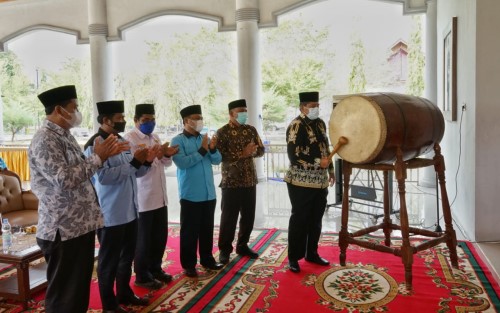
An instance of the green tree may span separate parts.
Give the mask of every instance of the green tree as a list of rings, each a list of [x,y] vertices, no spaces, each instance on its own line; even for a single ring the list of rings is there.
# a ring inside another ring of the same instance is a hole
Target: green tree
[[[263,119],[263,125],[264,129],[270,129],[275,122],[283,122],[286,115],[286,111],[288,106],[285,104],[287,103],[285,99],[272,89],[268,89],[263,91],[263,105],[262,109],[264,118]]]
[[[408,47],[408,76],[406,88],[407,88],[407,93],[413,95],[418,96],[422,96],[425,87],[424,82],[424,78],[425,58],[424,54],[422,50],[422,37],[421,16],[412,16],[413,24],[412,31],[410,37],[410,41]]]
[[[34,92],[34,86],[24,74],[17,56],[11,52],[2,52],[0,55],[0,87],[2,90],[2,101],[4,106],[3,113],[3,117],[4,127],[12,133],[12,139],[22,129],[31,125],[33,121],[29,116],[32,116],[31,108],[33,108],[35,103],[39,103]]]
[[[40,75],[41,79],[39,88],[39,92],[60,86],[67,85],[75,85],[78,97],[78,109],[82,114],[83,119],[82,122],[81,127],[92,129],[94,123],[93,110],[94,105],[93,100],[91,86],[92,86],[91,79],[90,58],[80,59],[68,58],[62,65],[61,69],[54,71],[46,71],[42,70]],[[38,103],[36,108],[41,108],[41,118],[45,119],[45,114],[43,111],[43,107]]]
[[[305,23],[301,18],[281,21],[279,27],[262,30],[262,61],[263,114],[264,126],[267,127],[276,122],[283,122],[286,116],[286,110],[290,107],[296,107],[298,102],[298,93],[302,91],[318,90],[322,95],[327,82],[332,79],[331,70],[335,54],[328,45],[329,32],[327,28],[320,29],[312,23]]]
[[[349,93],[357,93],[364,92],[367,83],[365,73],[365,60],[364,62],[365,54],[365,50],[364,45],[361,39],[356,36],[351,44],[350,65],[351,70],[349,74],[348,83]]]
[[[5,107],[3,112],[4,116],[4,127],[10,131],[11,135],[11,141],[14,141],[16,134],[26,127],[31,125],[33,121],[30,116],[27,112],[21,109],[17,109],[9,107]]]
[[[179,33],[171,38],[166,38],[164,42],[147,42],[149,49],[144,71],[135,75],[121,75],[116,79],[117,94],[128,102],[134,104],[139,103],[147,99],[156,104],[156,112],[157,124],[161,126],[177,125],[181,124],[179,112],[183,107],[194,104],[202,105],[206,125],[216,129],[227,121],[227,103],[235,97],[237,88],[236,66],[232,51],[235,45],[230,33],[219,33],[215,27],[211,28],[202,27],[197,33]]]

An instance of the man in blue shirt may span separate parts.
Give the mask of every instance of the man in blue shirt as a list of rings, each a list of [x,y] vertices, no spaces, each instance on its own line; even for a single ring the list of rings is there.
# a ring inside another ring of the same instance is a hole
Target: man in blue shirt
[[[98,230],[97,234],[100,244],[97,273],[103,312],[107,313],[118,312],[126,312],[119,304],[132,305],[147,305],[149,300],[145,298],[140,298],[135,295],[130,286],[130,281],[132,270],[132,263],[135,254],[137,231],[137,222],[138,210],[136,177],[141,177],[146,174],[152,162],[158,153],[154,148],[138,149],[132,156],[130,149],[107,159],[93,177],[95,188],[104,217],[104,227]],[[124,117],[124,101],[106,101],[97,103],[98,115],[97,119],[101,126],[97,133],[85,144],[85,154],[92,154],[95,142],[113,135],[118,136],[118,142],[122,145],[128,146],[128,142],[117,134],[123,132],[126,124]],[[116,296],[113,290],[116,280]]]
[[[220,163],[222,158],[220,153],[216,148],[217,139],[213,136],[210,142],[207,134],[201,136],[200,132],[203,128],[203,119],[200,105],[193,105],[183,108],[180,112],[184,126],[184,131],[172,139],[172,145],[178,145],[179,149],[178,153],[172,157],[177,167],[177,174],[180,203],[181,207],[180,218],[181,223],[180,240],[180,255],[181,263],[187,277],[196,277],[197,273],[195,268],[197,261],[197,245],[199,250],[201,265],[208,269],[217,270],[222,268],[223,264],[216,262],[212,254],[213,244],[214,215],[216,203],[216,195],[213,176],[212,166]]]

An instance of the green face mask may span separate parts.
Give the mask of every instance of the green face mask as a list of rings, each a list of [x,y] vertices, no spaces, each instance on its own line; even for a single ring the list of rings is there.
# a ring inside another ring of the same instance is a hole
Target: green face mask
[[[247,112],[239,112],[238,114],[237,112],[237,117],[236,119],[239,124],[242,125],[246,124],[248,116],[247,117]]]

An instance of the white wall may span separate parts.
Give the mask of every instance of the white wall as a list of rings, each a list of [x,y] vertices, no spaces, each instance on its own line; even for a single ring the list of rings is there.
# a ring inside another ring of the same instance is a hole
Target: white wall
[[[481,0],[477,2],[476,49],[476,96],[475,100],[476,106],[476,113],[475,117],[476,131],[475,167],[476,197],[475,201],[476,213],[476,240],[485,241],[500,240],[500,147],[498,138],[500,137],[500,39],[498,32],[500,28],[500,0]]]
[[[500,134],[498,119],[500,112],[497,92],[500,86],[500,38],[496,33],[500,26],[500,21],[496,16],[500,11],[500,0],[438,0],[438,104],[442,106],[443,90],[442,82],[443,68],[443,33],[454,16],[458,17],[457,93],[458,117],[456,122],[446,122],[445,135],[441,144],[446,164],[447,187],[450,203],[456,197],[452,210],[456,225],[463,230],[467,238],[476,241],[495,241],[500,240],[498,205],[500,201],[499,166],[497,161],[500,157],[500,146],[494,142]],[[466,105],[466,110],[462,111],[462,105]]]
[[[441,143],[443,155],[445,159],[448,197],[450,198],[450,204],[456,198],[452,206],[452,214],[454,218],[455,226],[459,226],[469,239],[474,240],[476,235],[475,220],[475,116],[476,108],[475,95],[475,0],[438,0],[437,15],[437,45],[438,49],[437,58],[438,106],[443,107],[443,40],[453,16],[457,16],[457,42],[458,46],[457,57],[457,99],[458,113],[456,122],[446,121],[445,126],[445,134]],[[461,106],[466,103],[466,111],[462,111]]]

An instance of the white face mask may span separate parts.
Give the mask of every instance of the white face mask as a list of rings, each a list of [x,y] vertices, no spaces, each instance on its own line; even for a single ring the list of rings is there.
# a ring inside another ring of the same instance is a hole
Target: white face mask
[[[200,132],[201,132],[204,126],[203,121],[204,120],[192,120],[190,121],[194,122],[194,127],[193,124],[190,124],[190,127],[195,130],[195,131],[199,133]]]
[[[77,111],[71,113],[61,107],[64,111],[70,115],[71,117],[70,119],[62,118],[72,127],[77,127],[81,124],[82,120],[82,116],[81,112]]]
[[[319,116],[319,107],[314,107],[312,108],[308,108],[308,114],[306,115],[309,119],[314,120],[318,118]]]

